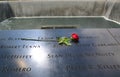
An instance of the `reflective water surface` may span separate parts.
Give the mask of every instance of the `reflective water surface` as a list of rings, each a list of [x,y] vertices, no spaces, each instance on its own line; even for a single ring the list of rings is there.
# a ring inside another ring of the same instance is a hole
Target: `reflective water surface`
[[[65,27],[73,26],[79,28],[119,28],[120,26],[120,25],[110,21],[106,20],[102,17],[76,17],[66,18],[68,17],[64,18],[66,17],[61,18],[63,17],[53,18],[46,18],[48,17],[44,18],[24,18],[20,17],[22,18],[12,18],[5,20],[4,21],[0,23],[1,29],[4,30],[9,29],[9,30],[13,29],[11,30],[18,29],[42,29],[40,28],[46,26],[49,27],[53,26],[51,27],[60,26],[67,26]]]

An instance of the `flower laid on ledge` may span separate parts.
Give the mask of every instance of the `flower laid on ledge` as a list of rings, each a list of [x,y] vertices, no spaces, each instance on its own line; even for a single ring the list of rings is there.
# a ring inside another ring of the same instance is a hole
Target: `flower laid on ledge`
[[[33,41],[37,41],[50,42],[57,42],[61,45],[63,45],[63,44],[67,46],[70,46],[71,44],[71,42],[78,43],[79,42],[79,38],[78,34],[74,33],[73,34],[72,32],[71,37],[59,37],[55,39],[37,39],[25,38],[21,38],[21,40]]]
[[[71,35],[71,39],[76,42],[80,41],[79,40],[79,38],[78,34],[74,33]]]
[[[68,46],[72,45],[71,44],[71,42],[75,42],[75,43],[79,42],[79,38],[78,34],[74,33],[71,35],[71,38],[66,37],[62,37],[58,38],[58,43],[60,44],[64,44]]]

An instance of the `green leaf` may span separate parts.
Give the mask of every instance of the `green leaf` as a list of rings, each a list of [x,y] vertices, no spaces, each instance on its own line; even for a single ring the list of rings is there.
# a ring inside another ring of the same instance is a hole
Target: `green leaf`
[[[58,43],[63,43],[65,38],[66,37],[60,37],[62,38],[58,38]]]
[[[69,46],[72,44],[70,43],[71,39],[66,37],[65,37],[60,37],[62,38],[58,38],[58,43],[60,44],[64,44],[68,46]]]
[[[69,42],[64,42],[65,45],[70,46],[72,44]]]

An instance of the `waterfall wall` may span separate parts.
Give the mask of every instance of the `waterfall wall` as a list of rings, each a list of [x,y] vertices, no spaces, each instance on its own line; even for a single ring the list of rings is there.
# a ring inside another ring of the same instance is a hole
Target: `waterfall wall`
[[[6,1],[0,1],[0,21],[1,21],[8,18],[13,17],[23,17],[40,16],[105,16],[114,20],[119,21],[120,21],[120,1],[118,0],[25,0],[27,1],[23,0],[14,0],[10,1],[8,0]]]

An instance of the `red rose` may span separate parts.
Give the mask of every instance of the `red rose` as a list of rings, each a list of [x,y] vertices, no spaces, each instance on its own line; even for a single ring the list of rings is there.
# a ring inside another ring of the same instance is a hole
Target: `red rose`
[[[71,35],[72,40],[77,41],[79,41],[79,37],[78,34],[74,33]]]

